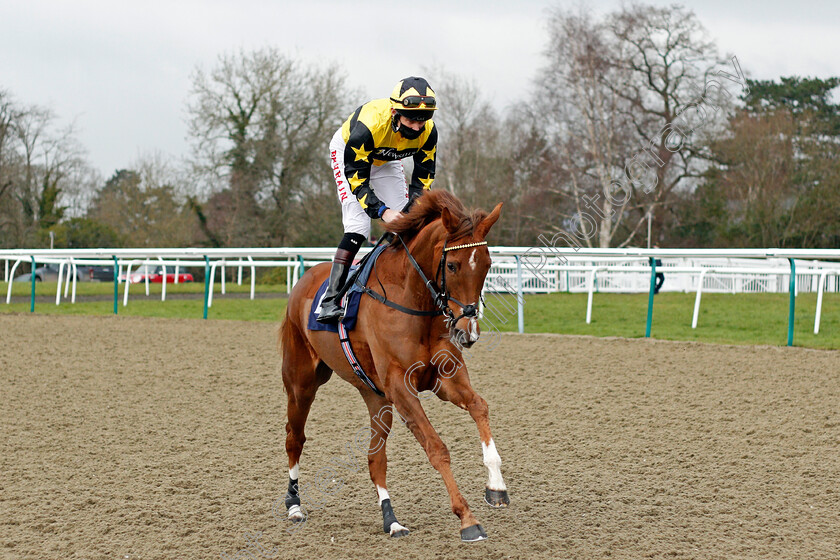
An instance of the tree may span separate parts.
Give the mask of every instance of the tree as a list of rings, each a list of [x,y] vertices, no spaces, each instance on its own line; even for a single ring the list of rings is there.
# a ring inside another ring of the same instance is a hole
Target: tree
[[[445,188],[456,194],[466,205],[474,207],[491,208],[501,201],[510,205],[516,191],[510,187],[513,180],[513,162],[510,139],[506,125],[480,93],[477,85],[455,75],[437,71],[436,92],[441,108],[435,116],[435,124],[439,130],[439,144],[435,188]],[[506,234],[500,229],[496,234],[497,239],[503,238]]]
[[[791,77],[781,77],[778,82],[771,80],[748,80],[749,90],[742,96],[749,114],[772,114],[782,111],[789,112],[793,119],[809,126],[815,132],[830,137],[840,137],[840,114],[837,104],[832,102],[832,93],[840,84],[840,77],[831,77],[826,79]]]
[[[836,165],[840,156],[840,104],[831,102],[831,93],[840,83],[839,78],[817,79],[783,77],[778,82],[748,80],[749,92],[742,96],[745,106],[731,119],[729,133],[710,144],[718,164],[707,172],[705,184],[699,189],[693,205],[696,209],[686,216],[687,227],[692,228],[701,224],[714,244],[768,247],[835,247],[840,239],[840,174]],[[714,205],[701,205],[700,197],[720,200]]]
[[[729,93],[720,87],[720,81],[707,79],[722,62],[694,13],[679,6],[663,8],[635,4],[597,19],[587,12],[556,11],[550,22],[550,44],[547,53],[548,63],[539,76],[532,106],[535,114],[543,116],[551,143],[557,181],[552,190],[563,197],[555,222],[574,229],[580,240],[587,244],[624,246],[634,241],[649,211],[654,211],[660,222],[677,189],[691,189],[707,164],[703,136],[714,132]]]
[[[714,183],[726,202],[723,222],[717,223],[718,239],[727,245],[768,247],[780,245],[780,241],[789,235],[791,224],[785,217],[793,194],[791,188],[794,171],[794,154],[792,142],[792,126],[789,118],[782,114],[756,116],[741,113],[731,121],[731,136],[713,142],[713,148],[723,165],[706,173],[710,183]]]
[[[51,230],[54,234],[54,247],[59,248],[92,248],[123,247],[125,241],[112,227],[92,219],[86,218],[72,218],[57,225]],[[41,233],[43,243],[48,243],[48,233],[45,229]]]
[[[343,230],[342,218],[335,188],[334,180],[324,182],[305,192],[294,212],[294,227],[287,233],[288,245],[293,246],[314,246],[319,247],[335,245],[342,238]],[[271,229],[278,229],[276,224]]]
[[[19,157],[14,143],[15,131],[14,127],[17,119],[18,110],[13,104],[10,96],[6,91],[0,90],[0,246],[14,246],[13,233],[14,224],[18,221],[16,217],[19,212],[14,197],[14,187]]]
[[[577,228],[586,244],[592,246],[593,237],[598,246],[609,247],[630,197],[617,198],[612,188],[612,181],[631,149],[627,123],[622,112],[622,99],[611,86],[612,82],[628,83],[628,73],[617,67],[618,47],[613,43],[606,23],[596,21],[585,11],[575,13],[558,10],[554,13],[550,26],[550,45],[546,52],[548,63],[540,74],[534,99],[535,113],[543,116],[548,135],[553,145],[555,175],[559,180],[547,190],[562,196],[562,205],[553,220],[555,228],[566,228],[575,217],[596,215],[590,222]]]
[[[197,232],[196,222],[185,202],[180,201],[175,188],[152,162],[144,160],[136,164],[136,169],[124,169],[116,171],[94,198],[87,217],[111,228],[119,237],[134,247],[177,247],[191,245]]]
[[[512,179],[509,186],[511,195],[510,205],[505,207],[503,219],[498,226],[504,235],[500,244],[508,244],[517,246],[541,244],[539,236],[560,229],[556,219],[563,204],[562,195],[555,187],[556,183],[563,180],[552,157],[552,145],[541,118],[526,106],[520,106],[509,113],[504,122],[504,126],[512,169]]]
[[[247,245],[282,244],[289,239],[294,206],[306,197],[306,193],[332,181],[326,150],[329,139],[352,109],[347,100],[352,97],[344,85],[344,78],[337,68],[304,68],[272,48],[222,55],[209,73],[199,69],[195,72],[188,111],[190,115],[189,132],[194,142],[194,160],[201,179],[217,186],[213,190],[229,190],[223,215],[212,218],[212,208],[199,209],[206,218],[205,225],[216,228],[213,236],[226,244]]]
[[[76,139],[73,125],[57,128],[57,120],[51,111],[35,106],[28,107],[15,104],[7,93],[0,91],[0,244],[7,246],[24,246],[38,242],[38,232],[53,227],[63,218],[70,207],[70,202],[90,187],[91,171],[84,158],[84,151]]]
[[[14,158],[14,151],[11,146],[14,133],[14,123],[16,119],[17,111],[13,105],[9,94],[3,90],[0,90],[0,204],[2,204],[5,195],[9,192],[12,185],[11,172],[11,168]]]

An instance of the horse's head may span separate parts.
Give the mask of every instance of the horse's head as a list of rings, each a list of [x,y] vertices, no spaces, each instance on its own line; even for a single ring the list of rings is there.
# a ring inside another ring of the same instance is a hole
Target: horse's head
[[[443,245],[437,281],[439,286],[449,296],[449,307],[453,314],[447,317],[451,340],[461,347],[469,348],[479,339],[478,306],[485,279],[491,265],[491,259],[485,238],[488,232],[498,219],[501,211],[502,203],[499,203],[490,214],[474,214],[474,219],[479,219],[464,235],[464,219],[455,215],[446,206],[441,209],[441,221],[446,231],[446,237]]]
[[[478,340],[480,333],[477,317],[478,306],[483,285],[491,264],[491,260],[485,239],[488,232],[500,217],[501,202],[488,214],[484,211],[468,212],[458,198],[447,190],[426,191],[418,198],[408,213],[385,225],[387,230],[399,234],[392,242],[393,246],[404,246],[409,254],[414,253],[417,258],[414,266],[422,266],[427,271],[419,273],[423,281],[437,286],[432,290],[437,307],[444,312],[452,341],[459,346],[469,348]]]

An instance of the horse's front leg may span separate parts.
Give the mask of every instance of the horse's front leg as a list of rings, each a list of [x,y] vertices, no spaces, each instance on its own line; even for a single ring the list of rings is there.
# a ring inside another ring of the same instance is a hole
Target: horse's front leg
[[[483,453],[483,461],[488,470],[488,480],[485,490],[485,502],[492,507],[500,508],[509,506],[509,499],[506,486],[501,471],[501,460],[491,433],[489,418],[489,409],[487,403],[471,386],[467,373],[466,367],[454,353],[443,350],[434,356],[441,359],[433,360],[438,368],[438,381],[436,393],[438,397],[468,411],[477,425]]]
[[[460,520],[460,529],[461,539],[465,541],[475,541],[487,539],[487,535],[471,511],[466,500],[459,490],[451,471],[449,451],[430,422],[415,392],[409,387],[410,383],[404,383],[403,369],[394,364],[389,367],[389,379],[395,381],[386,386],[386,393],[404,422],[424,449],[432,466],[440,473],[450,497],[452,511]]]

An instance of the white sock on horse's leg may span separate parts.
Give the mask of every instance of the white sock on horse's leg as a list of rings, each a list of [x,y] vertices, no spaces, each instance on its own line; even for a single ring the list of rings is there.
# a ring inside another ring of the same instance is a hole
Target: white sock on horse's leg
[[[377,485],[376,487],[378,495],[378,500],[380,507],[381,505],[383,500],[387,499],[391,499],[390,498],[389,494],[386,488],[381,487]]]
[[[506,490],[506,486],[504,482],[500,467],[501,467],[501,459],[498,453],[493,439],[491,438],[488,445],[482,442],[483,461],[489,472],[488,488],[495,490]]]
[[[501,459],[496,449],[493,439],[491,438],[488,444],[482,443],[483,457],[485,466],[488,468],[489,475],[488,482],[485,489],[485,502],[492,507],[497,508],[508,506],[510,502],[505,484],[501,472]]]

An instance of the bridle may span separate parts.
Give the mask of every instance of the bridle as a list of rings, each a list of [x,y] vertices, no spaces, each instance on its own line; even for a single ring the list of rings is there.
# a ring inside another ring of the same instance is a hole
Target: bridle
[[[471,319],[477,317],[478,310],[475,304],[470,304],[466,305],[449,295],[446,284],[446,269],[445,262],[447,252],[461,249],[487,245],[487,241],[457,245],[447,248],[445,239],[438,269],[436,276],[441,278],[439,295],[432,294],[437,306],[443,311],[451,325],[455,325],[460,319],[465,317]],[[459,317],[453,318],[454,314],[448,304],[450,300],[454,302],[461,307],[462,313]],[[415,262],[415,267],[422,276],[422,272]],[[408,248],[404,246],[408,254]]]
[[[407,246],[398,234],[394,234],[403,246],[409,261],[420,276],[429,291],[437,309],[433,311],[423,311],[407,308],[389,300],[384,296],[366,287],[362,288],[364,292],[381,303],[410,315],[421,316],[430,316],[445,315],[448,325],[454,325],[462,318],[477,318],[478,310],[475,304],[465,304],[450,296],[446,284],[446,258],[447,252],[461,249],[487,245],[487,241],[458,245],[447,247],[445,240],[434,282],[427,278],[419,265],[411,254]],[[462,308],[462,314],[456,317],[449,304],[450,300]]]

